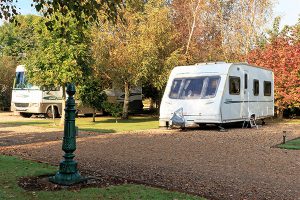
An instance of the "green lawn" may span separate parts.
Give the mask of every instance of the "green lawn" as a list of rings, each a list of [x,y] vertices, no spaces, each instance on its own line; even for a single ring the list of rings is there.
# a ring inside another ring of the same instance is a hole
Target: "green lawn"
[[[0,155],[0,200],[12,199],[15,200],[45,199],[61,199],[65,200],[72,199],[81,200],[92,199],[110,199],[120,200],[143,199],[147,200],[152,199],[158,200],[169,199],[202,199],[198,197],[176,192],[172,192],[160,189],[140,185],[128,184],[117,186],[111,186],[107,188],[86,188],[79,191],[62,190],[53,192],[47,191],[26,191],[18,186],[17,183],[18,178],[23,176],[35,176],[53,173],[56,171],[56,167],[21,159],[14,157]]]
[[[116,123],[114,118],[110,117],[97,117],[96,122],[92,122],[92,118],[76,118],[76,124],[79,128],[79,130],[90,131],[94,131],[104,133],[110,133],[126,131],[142,130],[158,128],[158,119],[151,117],[132,117],[127,120],[118,120],[118,123]],[[4,121],[0,123],[13,126],[30,125],[32,126],[51,127],[64,129],[58,126],[60,120],[59,118],[55,119],[55,127],[52,119],[40,119],[30,118],[30,119],[14,121]]]
[[[277,146],[280,148],[289,149],[296,150],[300,150],[300,138],[297,138],[295,139],[287,141],[285,144],[281,144]]]
[[[300,119],[280,119],[276,118],[274,119],[268,119],[267,122],[270,123],[277,123],[292,124],[300,124]]]

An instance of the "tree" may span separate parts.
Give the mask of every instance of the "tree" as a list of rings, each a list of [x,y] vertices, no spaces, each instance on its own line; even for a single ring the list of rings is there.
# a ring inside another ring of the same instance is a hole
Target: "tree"
[[[15,69],[18,63],[21,63],[25,56],[27,52],[35,48],[37,42],[35,36],[37,33],[35,27],[41,24],[42,18],[37,16],[31,15],[23,16],[21,15],[16,17],[20,24],[17,25],[13,23],[4,23],[0,28],[0,72],[0,81],[1,99],[2,105],[6,108],[10,107],[12,87],[13,87],[13,82],[15,75]]]
[[[121,11],[124,19],[125,23],[119,21],[115,26],[108,22],[103,24],[99,27],[94,27],[93,32],[93,56],[95,60],[95,65],[98,71],[106,75],[111,81],[114,87],[118,87],[123,89],[125,94],[122,118],[128,118],[128,112],[130,89],[142,84],[148,80],[152,80],[154,85],[158,88],[162,88],[167,79],[167,75],[171,69],[179,59],[179,52],[174,42],[174,30],[171,21],[170,8],[162,1],[149,1],[144,4],[143,9],[138,9],[129,5]]]
[[[107,97],[105,93],[103,91],[105,88],[100,78],[92,77],[87,77],[78,87],[78,97],[83,105],[83,106],[87,106],[93,108],[93,122],[95,122],[95,115],[97,110],[103,110],[103,103],[106,101]]]
[[[258,36],[262,33],[264,26],[267,22],[270,16],[271,10],[271,0],[256,1],[252,0],[182,0],[173,0],[172,4],[174,12],[174,22],[177,32],[180,34],[176,41],[186,48],[184,48],[188,63],[193,63],[222,60],[229,61],[235,61],[240,59],[240,56],[246,54],[256,43]]]
[[[12,57],[8,56],[0,56],[0,109],[10,108],[12,90],[15,73],[15,68],[17,64],[16,60]]]
[[[121,105],[117,102],[114,103],[106,101],[104,102],[103,103],[103,107],[105,111],[109,113],[115,118],[115,122],[118,123],[117,119],[122,115],[122,105]]]
[[[1,51],[2,55],[7,56],[13,56],[16,60],[20,61],[24,58],[27,52],[30,51],[36,47],[37,39],[35,36],[38,34],[36,28],[44,21],[42,17],[37,16],[33,15],[26,15],[24,16],[20,15],[15,18],[19,21],[18,25],[13,23],[4,23],[0,28],[0,39]]]
[[[55,13],[50,20],[52,29],[51,31],[42,23],[37,28],[39,33],[37,41],[38,41],[37,47],[32,52],[28,52],[25,63],[26,65],[28,79],[33,84],[40,86],[59,86],[63,88],[62,104],[64,108],[65,102],[65,88],[67,83],[73,83],[77,84],[80,83],[85,75],[89,74],[89,69],[91,60],[89,50],[89,41],[85,34],[85,30],[82,28],[77,20],[73,18],[71,14],[63,15],[60,13]],[[63,110],[63,114],[61,120],[61,124],[63,124],[64,116],[64,109]],[[68,26],[64,26],[67,22]],[[53,17],[56,20],[52,20]]]
[[[274,26],[275,30],[270,32],[277,34],[271,34],[265,46],[255,49],[249,53],[247,57],[249,63],[254,64],[272,69],[274,73],[275,85],[274,84],[275,92],[275,105],[277,108],[277,117],[282,118],[283,114],[283,110],[289,107],[300,107],[300,85],[299,81],[300,77],[300,43],[297,39],[297,25],[295,27],[291,27],[289,32],[285,30],[282,32],[277,30],[278,24],[275,20]]]
[[[37,11],[42,13],[46,17],[50,17],[55,13],[62,13],[63,15],[67,15],[67,13],[72,12],[72,17],[76,19],[81,26],[86,25],[93,21],[99,22],[98,15],[98,10],[103,10],[106,19],[114,21],[117,19],[118,13],[118,8],[123,7],[123,1],[119,0],[109,1],[111,0],[87,0],[89,1],[77,0],[68,1],[62,0],[53,0],[49,1],[43,0],[33,0],[34,3],[30,6],[34,6]],[[19,14],[16,4],[17,0],[2,0],[0,3],[0,18],[3,19],[3,18],[7,20],[14,21],[15,16]]]

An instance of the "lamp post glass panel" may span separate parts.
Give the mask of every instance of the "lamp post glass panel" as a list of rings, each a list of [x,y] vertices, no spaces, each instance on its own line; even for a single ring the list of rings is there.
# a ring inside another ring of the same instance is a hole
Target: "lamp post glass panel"
[[[63,140],[62,149],[65,153],[64,156],[64,160],[60,162],[60,166],[58,171],[55,176],[48,178],[52,182],[61,185],[71,185],[86,180],[82,178],[77,169],[77,162],[72,159],[76,156],[72,153],[76,150],[76,137],[75,116],[76,114],[74,94],[76,92],[74,84],[68,84],[66,92],[67,92],[68,96],[66,103],[65,113],[64,134]]]

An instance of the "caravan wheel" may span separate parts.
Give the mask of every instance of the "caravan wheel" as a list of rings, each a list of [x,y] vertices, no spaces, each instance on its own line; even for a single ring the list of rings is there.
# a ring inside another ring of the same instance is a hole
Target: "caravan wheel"
[[[21,116],[25,118],[29,118],[34,114],[30,113],[20,113],[20,117]]]
[[[54,106],[54,113],[52,113],[52,108],[53,107],[49,106],[46,111],[45,116],[45,117],[49,118],[53,118],[53,114],[55,114],[55,117],[58,117],[59,115],[58,110],[56,106]]]

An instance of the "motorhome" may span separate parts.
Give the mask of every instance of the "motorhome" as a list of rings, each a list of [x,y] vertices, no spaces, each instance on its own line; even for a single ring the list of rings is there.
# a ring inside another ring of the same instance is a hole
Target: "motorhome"
[[[207,124],[216,124],[220,125],[233,122],[249,122],[259,119],[263,119],[274,116],[274,76],[271,70],[264,68],[250,65],[246,63],[232,63],[217,62],[213,63],[203,63],[190,66],[179,66],[174,68],[170,74],[162,100],[160,108],[159,127],[167,127],[174,124],[183,127]]]
[[[30,84],[26,79],[26,71],[24,65],[19,65],[16,69],[16,75],[12,92],[11,111],[20,113],[21,116],[26,117],[30,117],[34,114],[43,114],[48,117],[53,118],[53,112],[57,118],[62,112],[62,97],[63,91],[61,87],[40,87]],[[137,88],[131,91],[130,102],[130,109],[134,111],[139,111],[143,109],[142,98],[142,93],[141,89]],[[122,103],[124,100],[124,94],[120,90],[114,89],[105,90],[109,100],[112,102],[117,102]],[[93,109],[80,105],[82,104],[77,103],[77,108],[78,114],[89,114],[93,113]]]

